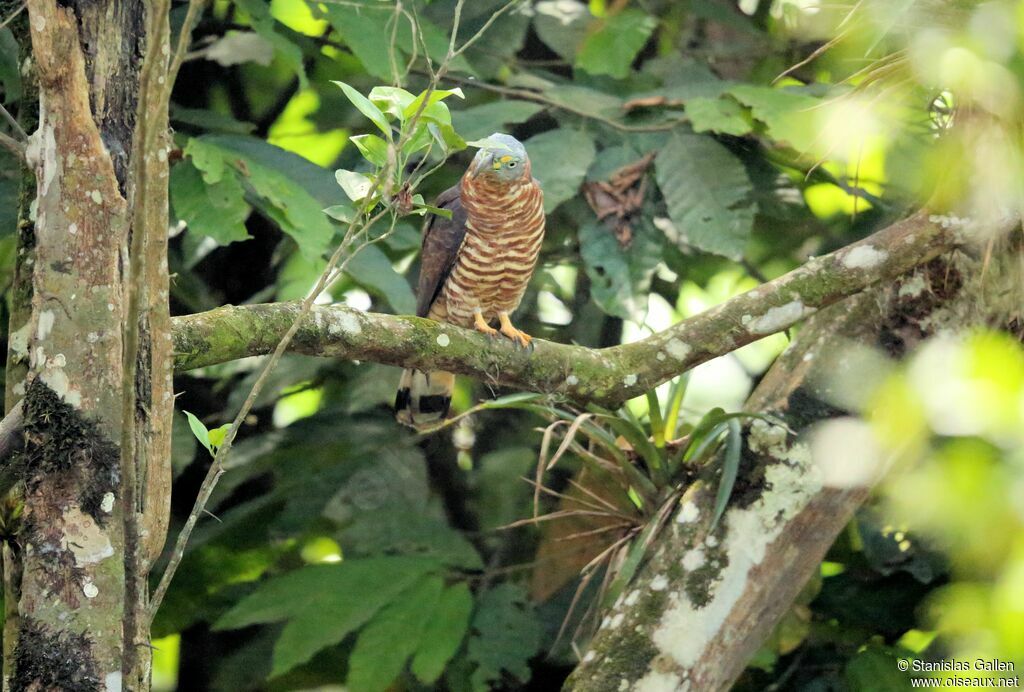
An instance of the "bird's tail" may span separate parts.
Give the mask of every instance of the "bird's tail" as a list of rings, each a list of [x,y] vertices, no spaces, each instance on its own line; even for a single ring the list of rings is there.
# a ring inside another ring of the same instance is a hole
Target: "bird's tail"
[[[425,372],[406,368],[402,375],[396,397],[394,407],[396,418],[400,423],[419,429],[430,425],[442,420],[447,416],[451,400],[455,378],[453,373],[441,371]]]

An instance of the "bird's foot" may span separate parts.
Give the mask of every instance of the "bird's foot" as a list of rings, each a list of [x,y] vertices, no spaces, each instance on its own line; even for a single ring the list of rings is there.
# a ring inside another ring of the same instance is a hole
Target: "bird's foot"
[[[481,312],[476,312],[474,316],[474,329],[487,335],[487,336],[494,337],[499,333],[498,330],[489,326],[482,316]]]
[[[516,346],[531,350],[533,349],[532,337],[526,333],[516,328],[511,322],[507,314],[503,313],[499,313],[500,333],[511,339]]]

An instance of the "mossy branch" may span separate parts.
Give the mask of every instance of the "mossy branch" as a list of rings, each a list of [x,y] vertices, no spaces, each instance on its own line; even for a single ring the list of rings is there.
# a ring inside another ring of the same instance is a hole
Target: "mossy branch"
[[[338,305],[314,307],[303,321],[291,345],[291,352],[466,374],[494,384],[563,396],[571,400],[617,404],[636,396],[700,364],[793,325],[817,311],[881,281],[890,280],[958,245],[964,224],[956,218],[932,216],[921,212],[838,251],[813,259],[789,273],[638,342],[598,350],[537,340],[534,353],[519,352],[506,339],[495,340],[468,330],[415,317],[362,312]],[[180,372],[272,351],[301,311],[298,302],[226,307],[173,319],[176,369]]]

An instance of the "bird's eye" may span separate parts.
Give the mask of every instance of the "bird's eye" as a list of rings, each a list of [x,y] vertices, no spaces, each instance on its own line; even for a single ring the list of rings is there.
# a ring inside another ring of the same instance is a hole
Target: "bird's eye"
[[[509,168],[514,168],[517,166],[517,162],[515,161],[511,161],[507,164]]]

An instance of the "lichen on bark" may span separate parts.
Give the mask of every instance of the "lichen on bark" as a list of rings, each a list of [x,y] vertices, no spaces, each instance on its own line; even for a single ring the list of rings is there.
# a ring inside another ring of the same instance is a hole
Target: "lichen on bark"
[[[816,423],[848,414],[826,393],[831,378],[852,342],[881,349],[898,358],[933,333],[987,324],[1005,324],[1024,304],[1022,268],[1008,252],[981,269],[980,261],[956,252],[932,261],[897,281],[873,289],[818,314],[805,325],[790,348],[774,364],[747,403],[746,410],[774,412],[798,434],[757,421],[748,427],[745,456],[749,465],[740,475],[761,479],[735,491],[717,533],[709,536],[704,528],[714,505],[714,494],[693,488],[683,496],[674,522],[657,539],[658,548],[627,591],[634,603],[620,621],[633,627],[628,639],[621,629],[600,629],[566,687],[575,690],[635,689],[646,690],[727,690],[817,569],[826,550],[868,494],[877,474],[868,474],[842,486],[825,484],[821,467],[811,461],[803,434]],[[619,664],[621,647],[626,647],[645,661],[637,675],[627,675]],[[651,591],[669,595],[666,609],[649,608]],[[869,259],[865,253],[849,262],[858,267]],[[647,642],[635,641],[639,632],[646,632]]]

